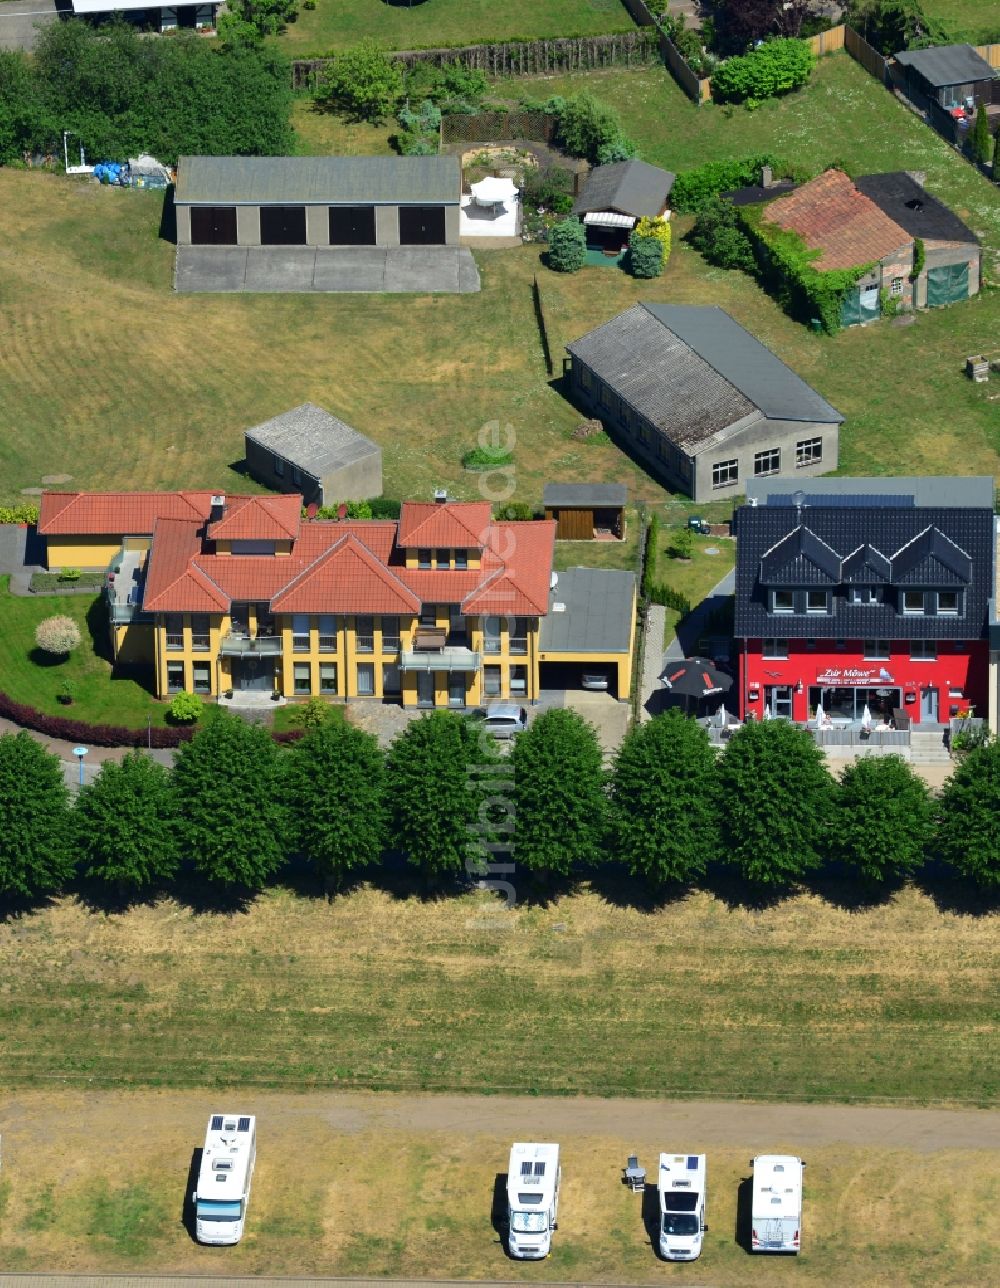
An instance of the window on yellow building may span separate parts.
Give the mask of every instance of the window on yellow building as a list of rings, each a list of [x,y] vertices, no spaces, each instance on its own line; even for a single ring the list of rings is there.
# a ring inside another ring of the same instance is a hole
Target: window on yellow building
[[[321,652],[335,652],[337,647],[337,621],[335,615],[323,614],[318,617],[318,636],[319,648]]]
[[[176,693],[182,691],[185,686],[185,668],[183,663],[179,662],[167,663],[167,691],[170,693]]]
[[[337,692],[337,667],[335,663],[321,663],[319,668],[320,674],[320,692],[328,694]]]
[[[192,639],[192,646],[193,650],[207,651],[210,647],[210,617],[206,614],[194,614],[191,619]]]
[[[374,686],[374,665],[370,663],[366,663],[357,665],[357,691],[359,696],[373,696],[375,691]]]
[[[456,549],[455,554],[454,565],[457,570],[463,570],[467,568],[468,564],[467,550],[463,549]]]
[[[525,695],[527,691],[527,666],[512,666],[510,669],[510,692],[512,696],[519,695]]]
[[[358,653],[371,653],[374,649],[374,618],[370,616],[357,616],[355,620],[356,646]]]
[[[193,688],[195,693],[211,693],[211,665],[207,662],[195,662],[193,665]]]
[[[526,654],[528,650],[527,641],[531,623],[531,619],[522,617],[512,618],[509,646],[510,654]]]
[[[178,614],[170,614],[165,618],[166,636],[166,648],[171,649],[182,649],[184,645],[183,632],[183,616]]]
[[[400,626],[398,617],[381,617],[382,645],[383,652],[396,652],[400,647]]]
[[[451,565],[451,553],[449,549],[437,549],[435,552],[435,564],[438,569],[449,569]]]
[[[432,566],[432,555],[430,549],[418,549],[417,556],[417,564],[419,569],[430,569]]]
[[[488,665],[484,667],[484,694],[488,697],[496,697],[501,695],[501,667],[493,665]]]
[[[306,614],[294,614],[292,620],[293,644],[293,650],[297,652],[308,652],[310,645],[310,617]]]
[[[309,663],[295,663],[293,669],[294,692],[297,694],[309,694],[311,691],[311,668]]]
[[[395,695],[401,693],[401,673],[398,665],[391,664],[387,664],[383,666],[382,674],[383,678],[383,695]]]
[[[484,621],[484,651],[488,654],[498,654],[501,650],[501,619],[497,616],[487,616]]]

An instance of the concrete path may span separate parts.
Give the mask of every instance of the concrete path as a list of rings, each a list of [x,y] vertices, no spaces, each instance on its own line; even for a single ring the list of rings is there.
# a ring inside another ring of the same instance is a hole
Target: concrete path
[[[175,288],[178,292],[255,293],[472,293],[480,291],[479,273],[470,249],[462,247],[420,247],[376,248],[272,247],[260,248],[201,246],[178,246],[176,255]]]
[[[0,48],[11,50],[32,50],[38,37],[37,24],[48,24],[55,20],[58,11],[56,0],[5,0],[0,5]]]
[[[649,608],[647,617],[642,674],[640,678],[639,723],[645,723],[659,710],[661,689],[659,677],[663,669],[662,643],[666,619],[666,611],[663,606],[652,604]]]
[[[679,625],[678,633],[663,652],[662,665],[665,666],[668,661],[681,659],[689,655],[704,631],[712,614],[723,606],[724,601],[735,592],[735,570],[728,573],[691,612]]]

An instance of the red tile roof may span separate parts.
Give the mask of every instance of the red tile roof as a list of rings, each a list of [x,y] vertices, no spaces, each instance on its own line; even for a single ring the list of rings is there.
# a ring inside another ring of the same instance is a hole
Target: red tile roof
[[[278,496],[243,496],[227,497],[222,517],[208,526],[207,535],[213,540],[293,540],[298,535],[301,519],[302,497],[296,494]]]
[[[491,523],[488,503],[404,506],[411,537],[430,546],[482,547],[482,567],[463,571],[406,569],[398,533],[404,526],[390,521],[300,522],[301,497],[234,497],[223,520],[205,530],[212,492],[156,494],[43,494],[48,531],[70,534],[143,532],[139,519],[150,521],[151,548],[146,567],[143,606],[149,612],[227,612],[233,600],[269,602],[275,611],[314,613],[413,614],[425,603],[455,603],[469,613],[539,616],[547,613],[556,521]],[[242,556],[211,553],[211,539],[222,532],[225,539],[273,539],[278,532],[293,542],[291,554]]]
[[[372,614],[411,614],[419,611],[421,601],[353,535],[344,536],[272,599],[272,610],[278,612]]]
[[[66,493],[42,492],[38,530],[40,535],[147,535],[152,533],[158,518],[193,519],[205,520],[210,512],[212,492],[206,491],[124,493],[120,492]]]
[[[418,547],[467,548],[483,546],[491,523],[491,508],[488,501],[434,503],[404,502],[401,508],[398,539],[399,545],[406,548]]]
[[[791,194],[773,201],[764,211],[762,220],[799,235],[808,247],[821,252],[814,265],[823,270],[851,268],[878,261],[912,243],[912,237],[857,188],[846,174],[833,168],[805,184]]]

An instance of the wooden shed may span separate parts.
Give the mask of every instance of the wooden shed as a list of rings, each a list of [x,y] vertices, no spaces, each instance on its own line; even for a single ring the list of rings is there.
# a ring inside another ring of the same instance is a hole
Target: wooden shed
[[[544,486],[543,502],[546,519],[554,519],[557,523],[556,538],[564,540],[623,540],[625,535],[625,506],[627,502],[627,490],[624,485],[612,484],[553,484]]]

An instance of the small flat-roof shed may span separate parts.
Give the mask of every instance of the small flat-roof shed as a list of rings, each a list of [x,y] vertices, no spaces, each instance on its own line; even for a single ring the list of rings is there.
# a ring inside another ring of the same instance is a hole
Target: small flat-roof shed
[[[624,509],[627,502],[627,488],[622,484],[564,484],[552,483],[546,485],[543,492],[543,502],[546,519],[555,519],[557,523],[556,539],[571,540],[597,540],[624,539],[625,523]]]
[[[343,501],[364,500],[382,495],[382,466],[381,449],[377,444],[320,407],[307,402],[245,432],[245,452],[248,469],[257,479],[280,492],[301,492],[306,503],[331,504]]]
[[[958,44],[922,49],[901,51],[895,55],[894,79],[901,79],[907,94],[921,105],[921,96],[946,109],[963,105],[969,99],[988,104],[992,101],[998,73],[970,44]]]

